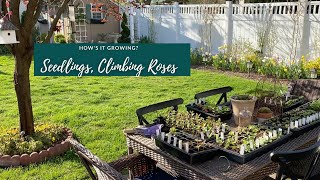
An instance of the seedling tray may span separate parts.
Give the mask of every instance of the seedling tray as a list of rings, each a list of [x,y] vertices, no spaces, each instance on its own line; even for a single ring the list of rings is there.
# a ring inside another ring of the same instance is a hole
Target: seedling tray
[[[218,150],[218,148],[216,147],[212,147],[214,146],[212,143],[212,146],[207,146],[200,151],[198,151],[194,148],[190,146],[189,145],[189,150],[188,154],[184,149],[185,148],[181,149],[178,147],[174,146],[171,144],[167,143],[167,136],[164,141],[159,138],[155,138],[155,140],[156,146],[157,146],[162,150],[169,153],[170,154],[175,157],[186,162],[191,165],[194,164],[203,162],[211,159],[217,154]],[[179,139],[192,141],[192,139],[187,138],[183,139],[182,137],[179,137]],[[177,141],[177,146],[178,146],[178,142]]]
[[[306,103],[301,106],[295,109],[285,113],[281,118],[281,115],[280,115],[271,119],[262,124],[269,127],[274,127],[278,128],[287,129],[288,127],[276,125],[275,127],[272,123],[273,122],[268,122],[275,118],[276,119],[288,117],[290,117],[290,115],[298,111],[303,111],[307,109],[310,104],[311,103]],[[301,126],[301,127],[290,129],[293,133],[292,137],[294,138],[303,134],[320,125],[320,120],[318,119],[306,125]]]
[[[187,104],[189,105],[186,105],[187,111],[193,111],[195,113],[200,114],[200,116],[204,118],[211,117],[215,118],[216,119],[220,118],[223,121],[231,119],[232,115],[232,114],[231,110],[230,113],[220,114],[215,114],[206,112],[196,107],[191,104]]]
[[[315,128],[316,126],[317,128],[320,124],[320,120],[315,120],[317,121],[314,121],[306,125],[302,126],[298,128],[294,128],[290,130],[294,133],[293,134],[292,137],[294,138],[299,136]]]
[[[243,164],[254,159],[271,150],[282,144],[286,143],[289,139],[292,134],[290,131],[290,133],[281,137],[281,138],[274,141],[264,146],[243,155],[242,155],[239,153],[228,149],[222,148],[220,148],[222,154],[226,156],[228,159],[236,162],[240,164]]]
[[[286,107],[283,108],[283,112],[286,112],[294,109],[306,103],[306,101],[302,99],[302,100],[296,102],[290,106]]]

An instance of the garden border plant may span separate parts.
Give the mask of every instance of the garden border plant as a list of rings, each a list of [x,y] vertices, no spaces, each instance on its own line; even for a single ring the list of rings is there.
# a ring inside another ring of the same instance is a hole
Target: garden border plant
[[[191,53],[190,56],[192,65],[212,65],[214,69],[218,70],[235,72],[248,73],[247,62],[251,61],[253,63],[253,67],[249,71],[253,73],[271,78],[286,79],[297,79],[310,78],[311,70],[315,69],[320,78],[320,57],[318,58],[308,60],[303,56],[299,59],[290,59],[288,60],[279,58],[278,56],[269,57],[261,55],[261,52],[252,47],[250,42],[243,40],[236,40],[231,46],[225,45],[219,47],[219,52],[215,55],[210,58],[203,56],[204,53],[202,48],[191,49]]]
[[[70,143],[65,140],[68,138],[72,138],[73,134],[71,130],[67,128],[60,126],[48,124],[41,124],[36,126],[35,127],[35,133],[31,136],[23,136],[23,134],[19,133],[18,129],[12,129],[0,135],[0,143],[1,141],[0,150],[0,167],[13,167],[22,165],[23,166],[28,165],[34,163],[39,163],[56,156],[62,154],[67,151],[70,147]]]

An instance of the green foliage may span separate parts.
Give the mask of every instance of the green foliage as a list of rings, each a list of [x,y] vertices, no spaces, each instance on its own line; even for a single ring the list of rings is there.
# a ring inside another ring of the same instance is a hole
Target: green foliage
[[[247,95],[236,95],[231,97],[233,98],[231,99],[240,100],[252,100],[253,98],[253,96]]]
[[[147,36],[142,36],[140,39],[139,43],[146,44],[151,44],[156,43],[152,40],[153,39]]]
[[[0,55],[7,55],[11,53],[9,49],[8,49],[6,45],[0,45]]]
[[[121,25],[122,30],[121,33],[121,37],[119,39],[119,43],[130,43],[130,31],[127,25],[128,23],[127,17],[125,13],[123,13],[123,17]]]
[[[54,125],[50,124],[41,124],[35,126],[35,133],[31,136],[21,137],[18,129],[11,129],[1,133],[0,136],[0,154],[11,155],[20,155],[25,153],[29,154],[33,152],[38,152],[42,150],[44,150],[50,147],[55,143],[62,140],[63,138],[63,130],[61,126]]]
[[[40,37],[39,38],[40,33],[39,28],[35,27],[34,27],[32,31],[32,38],[34,43],[37,43],[38,42]]]
[[[195,49],[191,49],[190,55],[191,65],[199,65],[203,64],[202,61],[203,61],[203,57],[202,57],[200,49],[196,48]]]
[[[54,42],[57,43],[66,43],[65,36],[61,34],[58,34],[54,36]]]
[[[71,34],[68,38],[68,43],[75,43],[75,38],[74,34]]]
[[[315,111],[320,111],[320,99],[313,101],[310,105],[310,109],[314,110]]]
[[[261,113],[271,113],[272,112],[270,108],[266,107],[263,107],[259,108],[258,112]]]
[[[235,44],[230,47],[226,46],[226,45],[219,47],[219,53],[212,57],[212,64],[214,68],[219,70],[228,71],[248,73],[249,70],[247,66],[247,62],[252,62],[253,65],[249,72],[257,73],[269,77],[274,77],[282,79],[299,79],[308,77],[311,67],[320,67],[320,58],[312,61],[307,62],[303,57],[297,60],[284,60],[277,57],[262,57],[260,52],[251,47],[250,43],[246,42],[235,42]],[[193,54],[191,54],[191,60],[194,59]]]
[[[47,35],[47,33],[41,33],[40,38],[40,42],[43,42],[45,39]]]

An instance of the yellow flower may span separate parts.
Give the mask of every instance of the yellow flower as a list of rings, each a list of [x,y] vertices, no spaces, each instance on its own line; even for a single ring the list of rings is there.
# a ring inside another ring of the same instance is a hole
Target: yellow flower
[[[287,72],[289,70],[286,68],[284,68],[284,72]]]

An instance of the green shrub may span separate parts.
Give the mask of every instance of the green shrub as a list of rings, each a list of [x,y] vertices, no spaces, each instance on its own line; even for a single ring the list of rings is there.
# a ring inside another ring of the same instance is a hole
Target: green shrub
[[[127,22],[127,17],[125,13],[123,13],[122,21],[121,26],[122,30],[121,33],[121,37],[119,38],[119,42],[122,43],[130,43],[130,31],[127,25],[128,21]]]
[[[201,52],[202,51],[197,48],[193,49],[191,49],[190,53],[190,57],[191,65],[199,65],[203,64],[203,58]]]
[[[145,44],[149,44],[156,43],[152,40],[153,39],[147,36],[142,36],[140,39],[139,43]]]
[[[229,70],[229,63],[227,59],[227,56],[226,55],[222,53],[218,53],[217,55],[213,56],[213,66],[215,69],[224,70]]]
[[[57,43],[66,43],[65,36],[61,34],[58,34],[54,36],[54,42]]]
[[[311,103],[309,108],[315,111],[320,111],[320,99],[319,99],[315,101],[314,101]]]
[[[35,133],[30,136],[21,137],[18,129],[11,129],[0,133],[0,154],[7,155],[20,155],[25,153],[29,154],[33,152],[38,152],[42,150],[46,149],[52,146],[56,143],[61,141],[65,138],[64,135],[64,129],[60,126],[46,123],[46,124],[35,125]]]
[[[7,55],[11,53],[10,50],[5,46],[7,45],[0,45],[0,55]]]
[[[40,38],[40,42],[43,42],[45,39],[47,35],[47,33],[41,33]]]
[[[75,43],[75,36],[76,35],[72,34],[68,37],[68,43]]]

